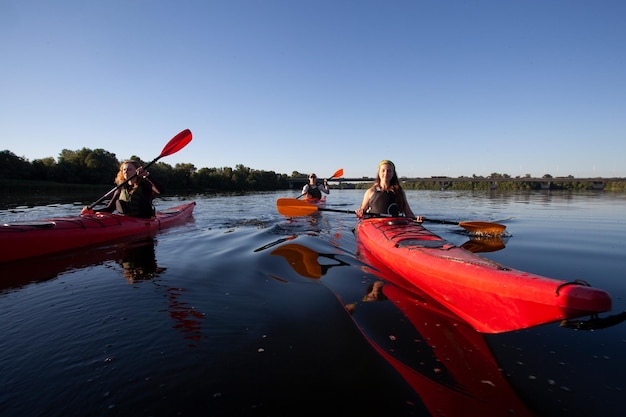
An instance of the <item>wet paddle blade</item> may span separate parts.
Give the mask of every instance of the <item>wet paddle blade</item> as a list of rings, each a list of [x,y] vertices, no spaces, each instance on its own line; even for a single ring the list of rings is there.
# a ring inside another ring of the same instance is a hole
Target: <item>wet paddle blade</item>
[[[471,233],[478,235],[499,236],[503,234],[507,226],[501,224],[488,222],[474,221],[468,221],[466,222],[459,222],[458,225]]]
[[[305,216],[314,213],[318,211],[318,207],[305,201],[303,201],[291,198],[279,198],[277,201],[277,209],[280,214],[286,216],[294,217],[299,216]]]

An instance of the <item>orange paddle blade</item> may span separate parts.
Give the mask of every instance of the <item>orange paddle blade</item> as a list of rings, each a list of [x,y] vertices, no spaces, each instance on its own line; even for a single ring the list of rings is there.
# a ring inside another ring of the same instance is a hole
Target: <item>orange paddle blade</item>
[[[466,222],[459,222],[458,225],[472,233],[479,235],[484,235],[497,236],[502,235],[506,228],[506,226],[501,224],[488,222],[474,221],[468,221]]]
[[[344,173],[343,170],[343,168],[342,168],[338,170],[329,178],[329,179],[342,177]]]
[[[292,198],[279,198],[277,201],[277,209],[280,214],[293,217],[298,216],[305,216],[314,213],[318,211],[318,207],[305,201],[300,200]]]

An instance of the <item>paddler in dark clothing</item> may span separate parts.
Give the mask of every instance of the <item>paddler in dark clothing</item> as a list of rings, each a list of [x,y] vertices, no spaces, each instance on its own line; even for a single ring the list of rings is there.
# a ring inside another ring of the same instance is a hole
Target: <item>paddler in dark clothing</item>
[[[164,192],[165,189],[163,185],[152,177],[148,178],[150,173],[142,168],[139,162],[134,160],[128,160],[121,163],[119,171],[115,179],[116,185],[125,184],[117,188],[106,206],[98,211],[111,213],[115,210],[122,214],[134,217],[143,218],[150,218],[154,216],[155,212],[152,202],[155,196]],[[81,214],[94,212],[87,207],[82,210]],[[136,174],[135,178],[130,178]]]
[[[422,216],[416,217],[410,207],[406,198],[404,191],[401,186],[395,169],[395,165],[389,160],[384,160],[379,163],[376,179],[373,185],[365,192],[361,206],[355,211],[358,217],[361,218],[368,213],[394,216],[404,216],[412,218],[418,222],[422,222]]]
[[[326,178],[324,179],[322,184],[318,185],[317,182],[317,178],[316,174],[312,173],[309,176],[309,183],[304,186],[302,190],[302,195],[307,198],[318,199],[318,200],[322,198],[322,192],[329,195],[329,190]]]

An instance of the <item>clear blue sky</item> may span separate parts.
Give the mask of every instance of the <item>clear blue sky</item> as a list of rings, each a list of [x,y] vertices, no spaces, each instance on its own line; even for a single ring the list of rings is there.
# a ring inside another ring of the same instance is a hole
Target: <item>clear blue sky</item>
[[[179,152],[160,160],[169,164],[192,163],[196,168],[244,166],[283,173],[314,171],[323,178],[343,167],[345,177],[373,176],[380,159],[393,159],[400,175],[414,177],[437,175],[464,176],[491,174],[626,177],[626,1],[556,0],[352,0],[205,0],[191,1],[115,0],[0,0],[0,150],[6,149],[29,160],[58,156],[62,149],[104,149],[123,159],[136,155],[147,161],[154,159],[171,138],[186,127],[193,132],[193,141]]]

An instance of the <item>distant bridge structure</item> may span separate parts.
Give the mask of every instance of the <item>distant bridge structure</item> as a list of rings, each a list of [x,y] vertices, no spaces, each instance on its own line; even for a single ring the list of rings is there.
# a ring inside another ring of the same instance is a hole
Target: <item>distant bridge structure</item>
[[[444,189],[448,185],[454,183],[478,183],[489,182],[491,189],[496,189],[499,182],[537,183],[541,183],[541,189],[550,189],[553,183],[591,183],[593,190],[603,190],[607,182],[626,181],[626,178],[584,178],[562,177],[539,178],[527,177],[505,178],[487,178],[461,177],[457,178],[434,176],[433,177],[415,178],[402,177],[400,180],[407,183],[416,182],[434,183],[438,185],[440,189]],[[375,179],[367,177],[355,178],[342,178],[329,179],[329,182],[341,183],[373,183]],[[289,188],[301,187],[309,181],[305,178],[301,179],[289,179]]]

